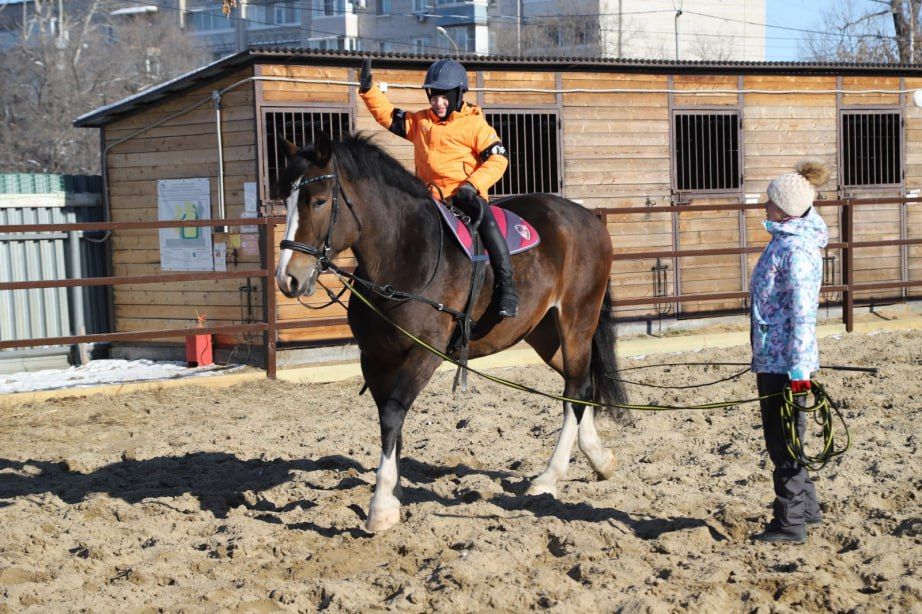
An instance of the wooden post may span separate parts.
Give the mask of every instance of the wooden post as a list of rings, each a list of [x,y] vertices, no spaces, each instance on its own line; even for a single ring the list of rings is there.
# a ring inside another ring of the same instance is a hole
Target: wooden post
[[[854,213],[851,199],[847,199],[843,212],[843,226],[842,231],[844,244],[842,261],[843,279],[846,289],[843,293],[843,299],[842,303],[843,317],[847,332],[852,332],[854,325],[854,296],[853,292],[854,278],[854,257],[852,245],[854,238],[853,225]]]
[[[275,262],[275,221],[271,216],[273,212],[269,212],[264,227],[263,244],[263,268],[267,273],[263,280],[264,306],[264,321],[269,325],[264,335],[264,352],[267,375],[269,379],[276,380],[277,371],[277,358],[276,353],[277,331],[277,319],[275,293],[275,286],[272,273]]]

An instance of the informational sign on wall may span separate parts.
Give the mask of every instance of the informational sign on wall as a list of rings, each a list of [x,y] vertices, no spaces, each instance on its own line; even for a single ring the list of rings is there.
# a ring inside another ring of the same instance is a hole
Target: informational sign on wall
[[[184,271],[195,271],[214,270],[211,227],[181,227],[179,228],[163,228],[159,230],[161,268],[165,270]],[[158,180],[158,219],[162,221],[208,219],[210,210],[210,187],[208,178]]]
[[[244,210],[242,214],[242,218],[253,218],[257,217],[257,184],[254,182],[244,182]],[[256,233],[259,228],[255,225],[244,225],[241,230],[244,233]]]

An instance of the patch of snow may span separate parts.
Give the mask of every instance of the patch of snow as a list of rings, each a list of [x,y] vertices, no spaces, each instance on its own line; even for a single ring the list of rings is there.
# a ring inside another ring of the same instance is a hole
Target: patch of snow
[[[243,368],[239,365],[213,365],[202,367],[187,367],[185,362],[140,360],[100,359],[92,361],[85,365],[71,367],[67,369],[53,369],[4,375],[0,375],[0,394],[27,392],[68,388],[79,388],[102,385],[146,381],[212,376]]]

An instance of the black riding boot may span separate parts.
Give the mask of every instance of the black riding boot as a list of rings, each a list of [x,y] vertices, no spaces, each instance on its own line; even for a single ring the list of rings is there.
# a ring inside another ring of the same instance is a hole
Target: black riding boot
[[[484,202],[482,206],[484,211],[479,229],[479,233],[490,258],[490,262],[494,273],[494,291],[497,295],[498,301],[498,316],[506,318],[517,317],[519,298],[516,291],[513,276],[513,270],[507,245],[492,214]]]

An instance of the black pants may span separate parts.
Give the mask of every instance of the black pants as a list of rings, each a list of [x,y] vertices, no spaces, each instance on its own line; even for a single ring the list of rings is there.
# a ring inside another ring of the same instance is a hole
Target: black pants
[[[453,201],[452,204],[458,208],[474,222],[479,217],[481,221],[478,231],[479,235],[490,258],[490,263],[494,273],[494,283],[498,285],[511,284],[513,274],[508,247],[491,211],[487,202],[478,197],[467,203],[457,203]]]
[[[773,510],[774,520],[783,527],[794,526],[803,526],[806,522],[819,520],[821,516],[814,485],[805,469],[796,463],[787,450],[782,430],[781,415],[782,397],[778,396],[760,401],[763,428],[767,449],[774,468],[772,475],[775,495]],[[781,392],[789,380],[785,374],[757,373],[757,386],[760,397]],[[807,417],[805,413],[798,412],[797,428],[799,437],[803,439]],[[797,403],[804,406],[805,398],[794,398]]]

